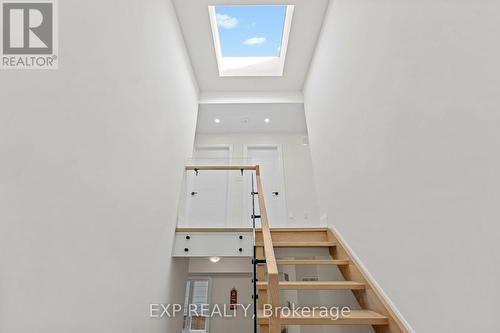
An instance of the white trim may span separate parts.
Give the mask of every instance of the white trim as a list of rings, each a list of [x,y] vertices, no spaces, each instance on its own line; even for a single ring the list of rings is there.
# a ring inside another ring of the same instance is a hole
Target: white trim
[[[301,91],[282,91],[278,92],[260,91],[253,92],[245,91],[202,91],[199,95],[199,104],[250,104],[273,103],[295,103],[300,104],[304,103],[303,95]]]
[[[295,5],[287,5],[285,16],[283,32],[282,38],[282,42],[280,48],[280,56],[283,60],[283,66],[284,68],[284,62],[287,52],[287,48],[290,34],[292,21],[294,10]],[[283,72],[283,68],[282,69]]]
[[[339,240],[350,254],[357,263],[360,268],[373,285],[374,289],[376,289],[384,299],[385,301],[401,322],[405,327],[407,331],[411,333],[415,333],[414,329],[408,323],[401,313],[383,290],[374,278],[369,272],[360,259],[346,241],[337,229],[332,225],[328,225],[328,227],[334,230]],[[326,214],[321,217],[327,219]]]
[[[209,13],[209,17],[214,43],[214,45],[217,61],[219,71],[219,75],[222,76],[221,73],[220,69],[222,65],[221,62],[221,57],[222,59],[220,40],[218,30],[216,15],[216,11],[215,6],[208,6]]]
[[[197,149],[198,148],[210,150],[208,149],[220,149],[227,148],[229,155],[228,162],[232,162],[231,161],[233,157],[233,144],[194,144],[193,147],[193,158],[197,158],[194,154]],[[203,158],[202,156],[201,159]]]
[[[216,5],[208,6],[209,19],[211,27],[217,61],[219,76],[224,77],[239,76],[237,77],[246,76],[250,77],[255,76],[283,76],[285,60],[292,22],[294,9],[295,5],[285,5],[286,7],[282,38],[280,48],[280,55],[277,57],[223,57],[222,52],[216,16]]]

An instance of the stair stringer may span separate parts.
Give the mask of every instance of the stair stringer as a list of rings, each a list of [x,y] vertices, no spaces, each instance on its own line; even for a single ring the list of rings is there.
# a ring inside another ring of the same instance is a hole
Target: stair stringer
[[[363,309],[371,310],[384,315],[389,319],[389,324],[384,326],[372,326],[376,333],[414,333],[414,331],[391,302],[373,278],[367,271],[361,263],[359,259],[349,247],[342,237],[334,227],[329,227],[327,231],[328,235],[328,240],[336,242],[337,246],[329,248],[331,257],[336,259],[349,260],[349,265],[344,265],[337,267],[345,280],[356,281],[365,283],[366,290],[351,290],[360,305]]]

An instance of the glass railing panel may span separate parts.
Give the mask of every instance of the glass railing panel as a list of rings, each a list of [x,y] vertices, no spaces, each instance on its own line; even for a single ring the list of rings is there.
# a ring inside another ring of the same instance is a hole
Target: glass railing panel
[[[259,207],[258,200],[263,198],[264,193],[257,194],[258,182],[260,187],[260,176],[256,178],[256,170],[249,168],[255,166],[249,158],[227,158],[215,156],[216,157],[197,157],[191,158],[187,161],[184,173],[184,181],[179,210],[177,227],[185,228],[253,228],[253,253],[252,257],[253,271],[253,289],[252,293],[254,314],[256,312],[258,300],[257,295],[257,265],[267,262],[263,259],[257,260],[256,251],[256,234],[255,227],[260,227],[260,221],[265,218]],[[271,280],[272,274],[277,275],[274,258],[274,251],[271,245],[269,250],[270,231],[266,228],[262,233],[265,240],[266,256],[274,266],[270,271],[268,262],[269,289],[277,288],[277,279]],[[254,327],[254,333],[257,333],[257,319],[254,315],[253,321]],[[279,297],[276,303],[279,303]]]
[[[178,228],[251,228],[252,200],[251,196],[253,171],[249,170],[205,170],[185,170],[185,177],[178,218]],[[191,158],[186,165],[193,166],[252,166],[251,162],[246,159],[234,159],[230,160],[217,158]]]

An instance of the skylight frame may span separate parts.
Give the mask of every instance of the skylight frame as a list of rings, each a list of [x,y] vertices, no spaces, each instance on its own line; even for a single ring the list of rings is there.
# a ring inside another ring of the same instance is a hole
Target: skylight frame
[[[263,56],[247,57],[243,56],[233,57],[223,57],[216,17],[216,5],[212,5],[208,6],[209,17],[211,26],[217,62],[219,75],[221,77],[262,76],[283,76],[284,67],[292,21],[294,9],[294,5],[281,4],[286,7],[283,31],[280,48],[280,52],[279,56]],[[267,6],[265,5],[234,5],[237,6]]]

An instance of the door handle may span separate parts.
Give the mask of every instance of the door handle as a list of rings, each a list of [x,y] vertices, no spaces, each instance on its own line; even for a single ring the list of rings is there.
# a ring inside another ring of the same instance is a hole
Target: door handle
[[[278,196],[279,194],[279,192],[275,191],[276,192],[272,192],[272,193],[274,196]]]
[[[199,193],[194,191],[190,193],[192,194],[190,195],[194,196],[198,194]]]

